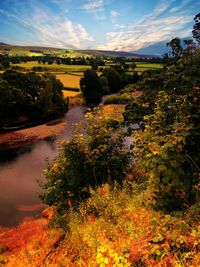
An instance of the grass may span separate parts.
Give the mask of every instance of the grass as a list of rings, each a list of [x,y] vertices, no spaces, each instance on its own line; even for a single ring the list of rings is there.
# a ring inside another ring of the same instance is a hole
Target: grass
[[[78,95],[79,93],[80,95],[80,92],[76,92],[68,90],[64,90],[62,91],[65,98],[68,97],[73,97]]]
[[[43,56],[43,53],[39,53],[31,52],[27,49],[23,48],[25,49],[21,48],[12,48],[9,52],[9,56],[31,56],[29,57],[34,56]]]
[[[10,51],[8,51],[9,55],[10,56],[41,56],[45,54],[58,55],[56,56],[63,57],[67,57],[65,56],[72,58],[78,57],[82,57],[86,58],[87,57],[91,57],[92,55],[75,51],[70,49],[49,49],[44,49],[36,47],[35,46],[35,50],[39,50],[42,52],[40,53],[30,52],[30,50],[34,50],[33,48],[23,47],[14,47],[10,48]],[[67,54],[66,52],[67,50]]]
[[[133,70],[130,69],[126,72],[129,74],[133,74],[134,71],[135,71],[138,72],[139,76],[142,72],[149,70],[153,70],[162,69],[163,67],[163,65],[159,63],[155,63],[141,62],[133,62],[136,64],[136,68],[135,68],[133,72]],[[130,65],[133,63],[131,62],[126,63]]]
[[[80,80],[82,76],[78,76],[67,74],[58,74],[56,75],[57,79],[58,79],[62,82],[65,87],[78,88],[80,88]]]
[[[27,241],[18,245],[17,249],[13,248],[8,239],[5,239],[4,246],[11,247],[11,253],[2,253],[2,261],[4,261],[6,267],[17,266],[45,266],[54,267],[58,266],[79,267],[129,267],[133,266],[138,267],[198,267],[200,263],[199,244],[200,230],[198,221],[198,217],[192,219],[192,215],[166,215],[160,212],[156,212],[149,208],[144,200],[145,199],[142,182],[140,190],[133,182],[129,181],[122,190],[116,187],[112,188],[106,184],[94,191],[91,190],[91,197],[81,204],[78,211],[72,209],[63,217],[57,216],[51,218],[51,226],[55,226],[58,223],[68,229],[68,231],[61,230],[59,227],[50,229],[44,227],[46,222],[41,221],[23,224],[18,228],[12,237],[7,234],[10,239],[16,236],[20,237],[25,235]],[[35,226],[35,235],[32,234]],[[21,238],[16,239],[19,242]]]
[[[56,64],[40,64],[36,61],[31,61],[31,62],[15,64],[12,65],[17,66],[18,66],[22,67],[26,69],[32,69],[34,67],[41,67],[47,70],[52,71],[50,70],[55,71],[72,72],[84,72],[86,70],[91,68],[91,66],[83,65],[74,65]]]

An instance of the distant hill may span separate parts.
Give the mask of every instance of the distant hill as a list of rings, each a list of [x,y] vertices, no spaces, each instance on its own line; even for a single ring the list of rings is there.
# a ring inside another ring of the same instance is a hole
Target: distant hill
[[[147,58],[151,58],[156,56],[144,54],[139,54],[131,52],[119,51],[102,50],[76,50],[79,52],[83,53],[96,55],[97,54],[102,55],[100,54],[105,55],[117,56],[124,57],[130,57]]]
[[[0,46],[9,46],[11,45],[1,42],[0,41]]]
[[[59,49],[62,53],[64,49],[65,50],[69,51],[69,53],[72,51],[80,54],[84,54],[98,56],[99,54],[99,56],[103,55],[112,56],[117,57],[115,56],[122,57],[127,57],[146,58],[151,58],[155,57],[154,55],[146,54],[141,54],[132,52],[118,51],[100,50],[75,50],[60,48],[49,47],[37,46],[28,46],[16,45],[12,45],[1,42],[0,43],[0,49],[4,49],[8,48],[10,49],[27,50],[33,50],[50,51],[59,51]]]

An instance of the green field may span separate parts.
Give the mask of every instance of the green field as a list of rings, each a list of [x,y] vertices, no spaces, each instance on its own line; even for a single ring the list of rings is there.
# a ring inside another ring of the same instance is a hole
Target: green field
[[[9,49],[10,50],[4,50],[4,48],[2,48],[0,49],[0,53],[6,53],[10,56],[42,56],[46,54],[51,55],[62,57],[66,57],[66,56],[71,58],[82,57],[86,58],[87,57],[92,57],[92,55],[90,54],[85,53],[81,53],[81,51],[77,51],[69,49],[65,49],[49,48],[29,47],[24,47],[16,46],[12,47],[8,46],[10,47],[5,47]],[[37,50],[42,52],[32,52],[29,50]]]
[[[31,69],[34,67],[40,67],[45,68],[43,69],[47,71],[58,72],[62,72],[66,73],[75,74],[82,76],[84,71],[91,68],[91,66],[89,65],[72,65],[58,64],[60,65],[53,63],[55,64],[40,64],[36,61],[31,61],[31,62],[15,64],[12,65],[17,66],[27,69]],[[162,64],[156,63],[140,62],[136,62],[134,63],[138,66],[135,69],[135,71],[141,72],[152,69],[157,70],[155,69],[160,69],[163,67]],[[106,66],[99,66],[99,68],[101,67],[103,68],[111,66],[116,65],[116,63],[106,63]],[[129,68],[128,72],[130,73],[132,72],[131,68]],[[131,62],[127,62],[127,64],[131,65],[133,63]]]
[[[56,64],[40,64],[36,61],[31,61],[31,62],[15,64],[12,65],[14,66],[18,66],[27,69],[32,69],[34,67],[41,67],[48,71],[57,72],[68,72],[72,73],[77,72],[82,72],[81,74],[86,70],[91,68],[91,66],[89,65],[74,65]]]
[[[153,70],[162,69],[163,67],[163,65],[159,63],[155,63],[141,62],[133,62],[136,64],[136,68],[133,70],[139,72],[139,74],[147,70]],[[131,64],[133,63],[128,63]],[[131,74],[131,71],[130,72]]]
[[[44,69],[41,71],[48,71],[55,74],[57,78],[61,80],[65,87],[75,88],[79,88],[79,85],[80,79],[83,75],[85,70],[90,69],[91,69],[91,65],[77,65],[53,64],[40,64],[36,61],[32,61],[30,62],[17,64],[13,64],[13,66],[17,66],[30,70],[34,67],[41,67]],[[134,62],[137,66],[134,71],[137,71],[139,75],[144,71],[154,69],[152,70],[160,69],[162,68],[162,64],[155,63],[141,62]],[[105,68],[114,65],[114,63],[110,63],[108,66],[108,62],[106,66],[99,66],[99,68],[101,67]],[[130,67],[129,70],[125,73],[132,75],[133,71]],[[103,73],[100,72],[96,72],[99,76]],[[132,64],[129,62],[127,62],[127,64]]]

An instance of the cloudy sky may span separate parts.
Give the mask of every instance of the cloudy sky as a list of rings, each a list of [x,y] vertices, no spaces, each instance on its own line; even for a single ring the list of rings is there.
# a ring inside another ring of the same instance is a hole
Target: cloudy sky
[[[186,38],[190,36],[193,24],[193,19],[196,14],[200,12],[200,0],[0,0],[0,41],[11,44],[49,46],[54,47],[78,49],[91,49],[135,51],[140,51],[156,53],[162,52],[165,43],[175,37]]]

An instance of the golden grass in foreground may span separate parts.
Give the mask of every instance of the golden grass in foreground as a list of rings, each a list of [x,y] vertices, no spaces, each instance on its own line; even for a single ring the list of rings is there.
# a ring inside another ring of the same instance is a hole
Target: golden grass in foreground
[[[178,216],[166,215],[152,210],[144,203],[146,195],[139,190],[129,181],[123,189],[111,188],[107,185],[102,186],[95,191],[91,191],[91,197],[80,205],[79,212],[71,211],[66,215],[65,220],[58,216],[51,220],[51,223],[58,221],[67,227],[66,221],[68,222],[68,233],[60,228],[52,230],[45,229],[36,231],[35,235],[31,234],[29,241],[26,234],[26,242],[16,249],[1,254],[6,267],[37,267],[41,266],[58,267],[62,266],[71,267],[129,267],[133,266],[138,267],[198,267],[200,264],[200,227],[198,219],[193,215]]]

